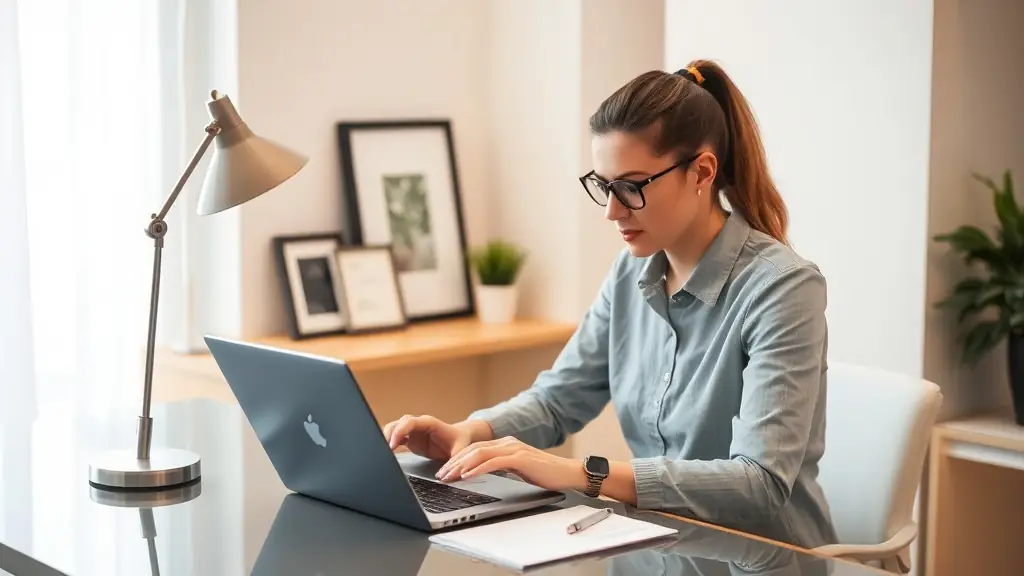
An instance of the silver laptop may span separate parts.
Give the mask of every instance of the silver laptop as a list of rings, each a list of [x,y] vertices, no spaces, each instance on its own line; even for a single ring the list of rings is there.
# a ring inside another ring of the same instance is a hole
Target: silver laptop
[[[391,450],[349,367],[342,361],[206,335],[205,340],[220,369],[284,485],[292,491],[424,531],[434,530],[557,503],[566,497],[563,493],[541,489],[522,481],[494,473],[450,483],[437,482],[434,475],[443,463]]]

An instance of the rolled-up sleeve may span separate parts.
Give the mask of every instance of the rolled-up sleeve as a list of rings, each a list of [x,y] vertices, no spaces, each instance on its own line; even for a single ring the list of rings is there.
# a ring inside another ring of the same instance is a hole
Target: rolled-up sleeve
[[[676,460],[660,457],[633,459],[632,465],[640,508],[659,509],[700,518],[711,522],[764,521],[773,519],[788,502],[805,457],[823,373],[827,341],[825,280],[815,266],[803,265],[780,271],[753,294],[744,314],[741,333],[748,361],[743,371],[741,402],[738,413],[733,419],[729,458],[712,460]]]
[[[488,422],[496,437],[513,436],[527,444],[543,449],[561,445],[569,435],[579,431],[589,422],[597,417],[610,400],[608,347],[609,325],[614,285],[618,277],[618,264],[604,281],[595,300],[588,309],[577,328],[550,369],[541,372],[530,388],[493,407],[475,412],[468,417]]]

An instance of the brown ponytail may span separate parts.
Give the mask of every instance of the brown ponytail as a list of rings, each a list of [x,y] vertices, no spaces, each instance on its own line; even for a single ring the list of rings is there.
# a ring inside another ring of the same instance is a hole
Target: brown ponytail
[[[745,98],[721,67],[707,60],[696,60],[675,74],[655,71],[642,74],[619,89],[604,101],[590,119],[591,130],[596,134],[617,130],[640,133],[653,126],[658,127],[654,150],[658,155],[673,151],[681,155],[691,153],[704,144],[709,144],[719,160],[720,166],[715,182],[716,188],[723,191],[731,207],[742,215],[754,229],[787,243],[788,213],[783,201],[768,171],[766,155],[755,118]]]

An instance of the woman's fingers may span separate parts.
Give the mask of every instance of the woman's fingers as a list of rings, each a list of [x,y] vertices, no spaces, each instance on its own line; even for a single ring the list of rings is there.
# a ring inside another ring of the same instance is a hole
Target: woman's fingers
[[[509,436],[498,439],[483,441],[468,444],[451,457],[446,465],[447,466],[465,457],[468,452],[474,449],[503,445],[516,444],[521,443],[513,437]]]
[[[397,420],[393,421],[386,425],[384,431],[385,437],[390,446],[393,450],[396,446],[395,440],[397,429],[405,423],[410,416],[406,415]]]
[[[436,473],[437,478],[442,479],[466,457],[471,451],[489,447],[497,444],[500,440],[492,440],[473,443],[469,444],[456,452]]]
[[[409,415],[405,415],[396,422],[388,436],[388,441],[390,446],[393,450],[405,443],[406,439],[413,433],[417,431],[429,429],[429,422],[428,417],[416,417]]]
[[[437,477],[443,480],[447,480],[460,477],[465,471],[476,467],[491,459],[511,454],[521,450],[524,445],[520,442],[512,438],[503,438],[498,440],[481,442],[470,445],[447,463],[438,471]]]
[[[470,468],[461,474],[462,478],[467,478],[483,474],[494,472],[501,470],[508,470],[515,471],[520,460],[517,454],[509,454],[511,455],[500,456],[492,458],[483,462],[477,466]]]

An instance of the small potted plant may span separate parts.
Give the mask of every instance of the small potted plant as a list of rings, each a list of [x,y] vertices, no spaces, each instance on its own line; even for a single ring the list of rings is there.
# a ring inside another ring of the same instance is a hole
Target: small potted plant
[[[488,323],[506,323],[513,320],[516,313],[518,294],[516,282],[526,256],[525,251],[515,244],[501,240],[492,240],[485,245],[470,252],[470,261],[478,280],[476,294],[478,313],[481,321]]]
[[[984,273],[971,274],[959,282],[948,297],[938,303],[937,307],[956,310],[960,324],[972,322],[962,341],[962,360],[969,365],[974,364],[1006,337],[1008,346],[1007,366],[1017,424],[1024,425],[1024,212],[1015,200],[1011,172],[1005,171],[1001,187],[988,177],[974,174],[974,178],[983,184],[992,192],[994,209],[999,221],[994,240],[985,232],[976,226],[961,226],[951,233],[935,236],[935,241],[946,242],[961,255],[967,265],[982,263]]]

